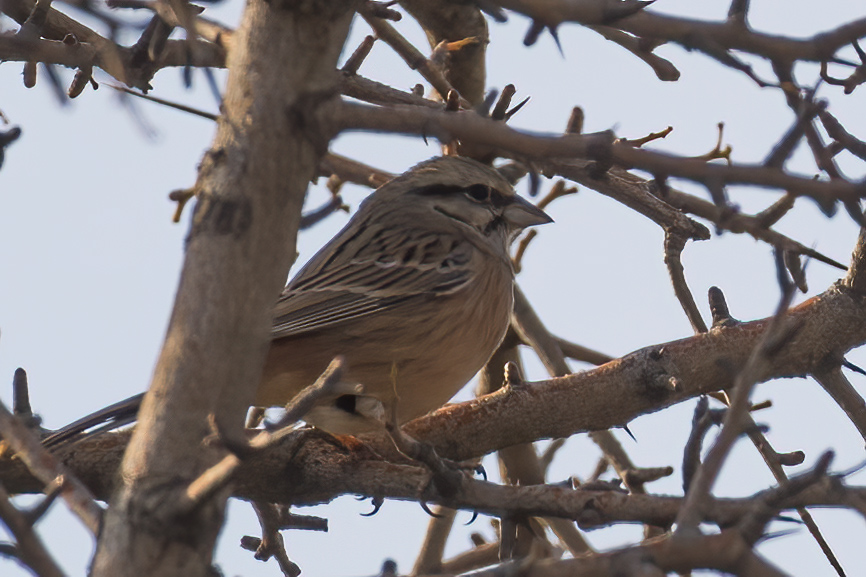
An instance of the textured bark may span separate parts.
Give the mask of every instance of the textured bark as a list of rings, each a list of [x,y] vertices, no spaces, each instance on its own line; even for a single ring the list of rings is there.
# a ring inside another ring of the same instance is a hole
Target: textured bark
[[[229,81],[215,141],[202,162],[196,187],[198,200],[188,241],[186,258],[166,339],[135,431],[121,466],[122,483],[112,498],[91,573],[115,577],[126,575],[210,575],[214,542],[222,523],[226,493],[193,507],[177,508],[184,500],[184,490],[217,456],[217,450],[203,451],[200,444],[209,431],[206,417],[211,413],[229,430],[239,431],[259,379],[269,339],[271,309],[283,285],[295,253],[295,239],[304,193],[333,132],[326,121],[339,94],[335,67],[351,21],[349,1],[305,2],[250,0],[228,61]]]
[[[766,325],[767,319],[726,327],[717,327],[704,334],[641,349],[592,370],[514,388],[509,386],[479,399],[447,407],[405,425],[407,433],[434,446],[440,456],[455,459],[469,459],[513,445],[544,438],[565,437],[578,432],[601,430],[624,424],[639,415],[657,411],[679,402],[731,386],[731,369],[743,365]],[[242,498],[284,503],[307,504],[326,502],[342,494],[384,495],[402,498],[417,496],[428,475],[419,467],[385,462],[382,457],[402,460],[388,440],[377,437],[364,437],[364,444],[343,447],[325,435],[302,430],[277,447],[244,463],[235,476],[233,494]],[[847,351],[866,342],[866,297],[842,282],[794,309],[789,314],[803,325],[796,336],[774,360],[771,369],[761,380],[810,374],[842,356]],[[62,461],[100,498],[110,490],[128,433],[117,433],[86,441],[61,454]],[[0,460],[0,479],[12,493],[41,490],[23,466],[11,459]],[[852,270],[861,270],[856,261]]]

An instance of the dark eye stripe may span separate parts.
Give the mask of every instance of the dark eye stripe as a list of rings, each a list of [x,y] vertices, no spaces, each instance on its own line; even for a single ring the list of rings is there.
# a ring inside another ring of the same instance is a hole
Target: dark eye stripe
[[[420,195],[439,196],[446,196],[467,193],[478,201],[483,202],[482,198],[476,198],[475,193],[480,197],[482,190],[485,195],[489,194],[488,202],[496,207],[502,207],[513,203],[513,197],[509,195],[504,194],[495,188],[491,188],[486,185],[480,184],[473,185],[468,188],[456,185],[435,184],[415,189],[413,192]]]
[[[463,192],[463,187],[454,185],[434,184],[414,189],[412,192],[416,194],[427,196],[447,196]]]

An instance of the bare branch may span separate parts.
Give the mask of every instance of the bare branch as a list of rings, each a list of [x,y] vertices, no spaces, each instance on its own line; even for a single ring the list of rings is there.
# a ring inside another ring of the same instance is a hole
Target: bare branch
[[[558,345],[566,357],[596,365],[600,365],[609,362],[615,358],[607,355],[568,341],[558,337],[554,337]]]
[[[756,165],[721,165],[709,163],[702,159],[691,159],[615,143],[612,134],[608,132],[581,136],[569,134],[559,136],[530,134],[518,131],[469,111],[450,112],[402,107],[371,107],[344,102],[337,120],[344,130],[364,130],[433,136],[445,144],[457,139],[492,148],[497,154],[518,159],[531,159],[541,162],[554,158],[582,158],[614,163],[625,168],[637,168],[651,173],[684,178],[704,184],[749,184],[761,187],[782,189],[795,196],[807,196],[815,200],[824,211],[833,212],[837,201],[855,201],[866,194],[866,185],[839,180],[824,182]]]
[[[684,505],[677,517],[677,534],[695,532],[700,522],[700,509],[709,497],[713,485],[734,443],[744,431],[743,421],[749,410],[749,400],[752,390],[783,345],[790,341],[798,325],[793,322],[787,322],[786,312],[793,296],[793,288],[783,283],[782,296],[775,316],[771,319],[743,368],[737,374],[733,387],[733,394],[729,408],[725,415],[721,431],[689,486]],[[785,272],[780,256],[777,252],[777,273],[781,276]]]
[[[488,36],[487,22],[480,10],[474,3],[428,2],[424,0],[401,0],[400,5],[414,17],[426,32],[430,45],[445,76],[464,98],[474,105],[481,103],[485,97],[486,85],[486,63]],[[461,42],[471,38],[476,39],[473,42],[461,45],[459,49],[442,49],[443,44]]]
[[[845,413],[857,429],[863,439],[866,440],[866,402],[842,372],[838,365],[817,370],[811,374],[815,379],[834,400]]]
[[[648,43],[642,39],[612,27],[595,25],[587,26],[608,40],[618,44],[642,60],[651,67],[659,80],[671,82],[679,79],[680,71],[669,61],[653,53],[651,49],[647,48]]]
[[[97,504],[89,489],[41,445],[40,441],[30,429],[10,412],[2,402],[0,402],[0,435],[14,454],[24,462],[33,475],[39,479],[44,488],[59,478],[63,479],[62,496],[69,508],[83,523],[92,534],[97,535],[101,528],[102,510]]]
[[[687,316],[695,332],[699,334],[707,331],[707,327],[698,309],[693,296],[687,284],[681,259],[682,252],[688,239],[685,235],[666,229],[664,247],[664,260],[667,267],[676,296]]]
[[[19,559],[39,577],[64,577],[64,573],[54,560],[26,517],[11,503],[10,497],[0,483],[0,519],[15,539],[14,554]]]
[[[835,53],[841,48],[866,35],[866,19],[859,19],[807,38],[794,38],[763,33],[744,28],[737,18],[719,22],[711,22],[665,15],[648,10],[642,10],[613,23],[602,23],[604,7],[610,5],[603,2],[570,2],[566,0],[554,0],[546,2],[495,2],[504,7],[522,13],[549,26],[557,26],[564,21],[571,21],[586,25],[608,24],[638,37],[674,42],[688,49],[700,50],[715,58],[712,48],[753,54],[774,61],[784,62],[803,61],[819,62],[832,60]]]
[[[438,68],[407,40],[387,21],[362,11],[362,15],[367,23],[376,31],[376,36],[395,50],[411,69],[416,70],[428,81],[444,101],[451,90],[460,95],[449,82]],[[464,108],[471,108],[471,104],[460,96],[459,99],[460,106]]]
[[[781,489],[787,486],[789,479],[783,468],[784,457],[792,454],[782,455],[775,451],[763,433],[758,428],[749,415],[746,424],[746,430],[751,440],[762,456],[765,462],[773,474]],[[797,512],[813,538],[821,549],[828,561],[840,577],[845,577],[845,572],[820,530],[813,517],[805,507],[798,507]],[[801,453],[794,453],[800,464],[804,457]]]
[[[842,146],[842,147],[861,159],[866,160],[866,143],[849,133],[838,120],[832,114],[824,110],[818,115],[829,136]]]
[[[344,370],[342,358],[337,357],[316,382],[305,389],[290,401],[282,418],[274,427],[274,432],[267,431],[259,432],[247,445],[244,441],[234,442],[221,433],[220,439],[232,452],[203,473],[188,486],[185,491],[172,506],[173,514],[180,517],[188,514],[202,505],[205,501],[213,496],[229,482],[244,458],[278,443],[293,431],[291,427],[307,413],[318,402],[325,396],[332,394],[334,388],[339,382]]]

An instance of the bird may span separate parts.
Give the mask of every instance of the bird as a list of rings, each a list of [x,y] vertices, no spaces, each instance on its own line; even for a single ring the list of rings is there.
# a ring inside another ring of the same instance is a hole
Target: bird
[[[346,226],[302,267],[281,293],[274,307],[271,342],[255,401],[257,407],[283,406],[317,379],[336,356],[343,356],[345,369],[333,394],[322,398],[303,419],[315,427],[336,435],[355,435],[379,429],[392,414],[399,425],[443,406],[485,365],[503,339],[509,325],[513,306],[514,270],[508,246],[524,228],[553,222],[545,212],[515,193],[511,184],[496,169],[465,157],[441,156],[424,161],[379,187],[363,201]]]

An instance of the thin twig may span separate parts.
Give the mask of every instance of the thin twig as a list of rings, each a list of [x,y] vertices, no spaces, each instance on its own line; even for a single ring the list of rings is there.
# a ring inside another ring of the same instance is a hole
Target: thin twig
[[[676,296],[688,318],[696,334],[704,333],[708,330],[686,281],[681,257],[687,238],[678,232],[667,230],[665,234],[664,249],[664,261],[667,267]]]
[[[750,438],[774,476],[780,488],[788,484],[789,479],[783,468],[782,457],[772,446],[766,437],[755,424],[750,415],[747,415],[746,427]],[[797,507],[797,513],[839,577],[845,577],[845,572],[820,530],[816,522],[809,512],[805,507]]]
[[[812,373],[814,378],[834,400],[844,412],[857,429],[865,441],[866,439],[866,403],[841,370],[838,365]]]
[[[344,370],[344,362],[342,357],[336,357],[316,382],[306,388],[290,401],[283,416],[274,426],[275,432],[261,431],[247,444],[221,436],[223,441],[232,452],[203,473],[188,486],[172,510],[176,515],[181,516],[192,511],[230,481],[232,476],[242,462],[242,458],[251,455],[279,442],[293,431],[291,426],[309,412],[322,397],[328,395],[339,382]]]
[[[680,73],[676,66],[666,59],[654,53],[645,47],[649,44],[642,39],[612,27],[592,25],[588,27],[608,40],[618,44],[639,58],[651,67],[659,80],[671,82],[679,79]]]
[[[16,542],[14,552],[16,557],[29,568],[39,577],[64,577],[64,573],[54,560],[42,541],[34,530],[32,524],[12,503],[9,495],[0,484],[0,519],[6,526]]]
[[[459,94],[449,82],[438,68],[393,27],[390,23],[383,19],[374,16],[363,10],[360,14],[376,33],[377,37],[390,46],[406,63],[413,70],[417,70],[431,85],[439,94],[444,101],[450,92],[454,90],[454,94]],[[459,103],[462,108],[471,108],[471,104],[460,96]]]
[[[775,315],[770,321],[745,365],[738,373],[734,382],[730,408],[726,413],[721,431],[690,484],[684,505],[677,517],[677,534],[683,534],[695,532],[701,520],[702,508],[710,497],[712,487],[722,466],[735,442],[743,432],[744,421],[743,417],[749,411],[749,399],[753,386],[765,372],[765,366],[792,335],[792,328],[784,322],[786,312],[793,296],[793,286],[787,279],[784,267],[781,261],[781,255],[777,255],[777,270],[782,286],[782,296]]]

